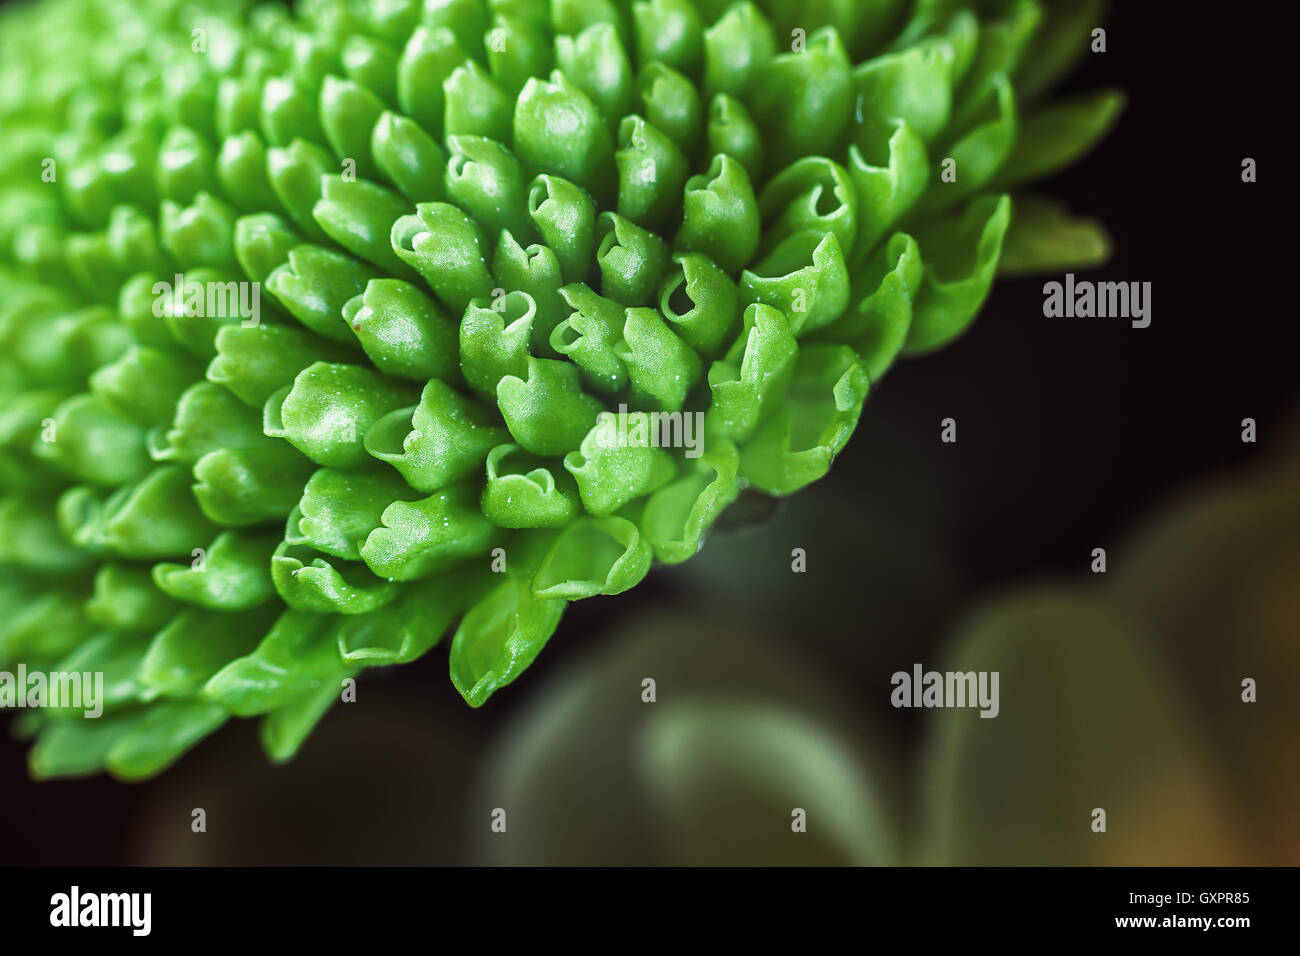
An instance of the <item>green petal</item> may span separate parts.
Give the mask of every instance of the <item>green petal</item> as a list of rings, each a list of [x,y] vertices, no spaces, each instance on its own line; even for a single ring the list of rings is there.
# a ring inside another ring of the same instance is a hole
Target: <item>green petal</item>
[[[798,348],[785,315],[775,308],[760,303],[749,306],[744,313],[744,329],[724,360],[715,362],[709,371],[708,380],[712,393],[712,400],[706,419],[707,432],[739,442],[747,441],[761,422],[782,400],[796,361]]]
[[[824,157],[807,157],[795,162],[766,184],[758,200],[764,224],[763,241],[765,248],[773,248],[789,236],[806,231],[834,233],[845,256],[851,255],[858,231],[857,218],[858,198],[848,172],[837,163]]]
[[[769,26],[761,11],[751,2],[738,2],[730,5],[718,20],[704,31],[703,39],[705,51],[704,89],[709,94],[724,93],[733,96],[747,96],[762,67],[776,55],[776,45]]]
[[[386,379],[360,366],[318,362],[299,372],[291,386],[268,398],[264,414],[264,432],[271,437],[283,438],[317,464],[337,468],[357,467],[367,460],[363,441],[369,429],[387,413],[415,401],[413,387]]]
[[[526,186],[522,167],[508,149],[493,140],[477,136],[460,135],[447,137],[449,156],[445,178],[446,196],[476,221],[485,234],[491,236],[509,228],[516,236],[531,238],[532,225],[525,209]]]
[[[384,581],[372,574],[364,564],[328,557],[299,542],[292,529],[277,549],[271,561],[271,574],[276,590],[287,605],[294,609],[320,614],[340,614],[353,615],[370,613],[392,601],[397,596],[397,587],[390,581]]]
[[[1063,204],[1030,196],[1018,197],[999,263],[999,275],[1019,275],[1035,273],[1052,273],[1099,266],[1109,259],[1111,252],[1110,238],[1103,226],[1095,220],[1071,216]]]
[[[739,162],[726,155],[714,157],[707,173],[688,180],[684,200],[685,219],[674,242],[675,250],[703,253],[729,273],[735,273],[748,263],[759,244],[760,220],[758,204],[747,174]]]
[[[411,35],[399,59],[396,79],[398,100],[403,113],[411,117],[434,138],[442,138],[445,104],[443,83],[465,59],[465,53],[459,47],[455,34],[446,28],[421,25]]]
[[[982,196],[971,202],[956,223],[937,224],[917,231],[916,237],[926,267],[924,280],[916,298],[914,317],[905,347],[905,353],[914,354],[932,350],[950,342],[967,328],[987,296],[998,264],[1002,242],[1011,218],[1011,202],[1008,196]]]
[[[339,360],[346,354],[342,348],[303,330],[287,326],[224,326],[215,337],[216,354],[207,368],[207,378],[212,382],[222,385],[247,404],[260,410],[270,396],[281,389],[292,384],[299,371],[317,362]]]
[[[590,25],[575,36],[560,35],[555,38],[556,66],[561,73],[596,104],[609,128],[613,128],[621,118],[632,112],[635,94],[635,85],[632,65],[613,24],[602,22]],[[532,75],[545,75],[545,71],[536,71]]]
[[[239,716],[250,716],[270,712],[331,684],[336,694],[340,685],[334,681],[352,672],[339,658],[337,640],[341,619],[300,611],[288,611],[280,617],[252,652],[232,661],[215,674],[204,687],[202,696]]]
[[[734,336],[740,312],[737,286],[727,274],[705,255],[693,253],[673,256],[673,265],[667,269],[659,291],[659,308],[664,318],[684,341],[703,357],[712,357]]]
[[[615,213],[607,212],[601,214],[596,231],[599,242],[596,252],[596,261],[602,275],[601,294],[626,306],[642,305],[649,301],[657,290],[669,257],[668,246],[661,238]]]
[[[532,581],[532,595],[537,598],[575,600],[593,596],[618,594],[636,585],[647,574],[653,559],[652,547],[633,522],[615,515],[579,518],[562,531],[551,546]]]
[[[304,694],[266,714],[259,726],[259,738],[268,757],[277,764],[291,759],[331,705],[339,699],[342,681],[347,673],[341,670],[335,684],[323,680],[320,687]]]
[[[455,68],[442,84],[445,103],[443,128],[446,137],[463,135],[483,137],[505,143],[510,143],[511,117],[511,99],[489,74],[474,61],[467,60]]]
[[[456,617],[485,591],[492,575],[486,568],[468,566],[403,589],[401,596],[378,613],[348,618],[337,631],[338,649],[343,663],[354,666],[372,666],[408,663],[421,657],[440,641]]]
[[[996,177],[996,184],[1000,186],[1019,184],[1046,176],[1076,162],[1096,145],[1112,128],[1124,106],[1125,98],[1121,92],[1107,90],[1049,106],[1025,119],[1014,149]]]
[[[446,152],[421,126],[409,117],[386,111],[377,120],[371,135],[370,148],[376,165],[382,174],[411,202],[445,199],[444,173],[446,162]]]
[[[290,532],[300,541],[323,553],[353,561],[361,560],[360,548],[371,531],[380,526],[382,512],[395,500],[414,500],[420,496],[391,470],[376,463],[373,467],[361,470],[341,471],[324,468],[316,471],[304,486],[296,518],[291,523]]]
[[[690,0],[644,0],[633,5],[632,15],[637,41],[637,55],[640,62],[659,61],[692,77],[699,75],[704,55],[703,30],[699,12]]]
[[[270,571],[271,557],[279,543],[279,534],[228,532],[220,534],[207,549],[193,549],[194,560],[187,564],[157,564],[152,568],[153,580],[160,591],[178,600],[213,610],[237,611],[260,606],[274,594]]]
[[[547,246],[532,243],[526,249],[520,246],[509,231],[502,233],[494,255],[492,269],[501,291],[512,290],[527,293],[534,301],[536,307],[530,353],[542,357],[554,357],[557,353],[550,347],[549,340],[554,328],[569,315],[570,310],[560,294],[560,289],[565,283],[561,264],[556,253]],[[586,274],[587,266],[582,271]]]
[[[864,293],[844,316],[824,331],[828,340],[845,342],[852,346],[862,360],[873,383],[878,383],[902,350],[912,323],[914,299],[922,283],[923,267],[919,248],[912,237],[897,232],[867,266],[857,285]]]
[[[383,103],[369,90],[353,81],[331,75],[325,77],[319,93],[319,114],[325,137],[337,158],[345,161],[350,160],[355,164],[353,172],[364,177],[373,179],[377,171],[371,160],[370,147],[371,132],[384,108]]]
[[[494,396],[498,382],[505,376],[526,374],[533,321],[536,313],[536,304],[528,293],[512,292],[492,300],[476,299],[470,302],[461,321],[459,337],[461,364],[466,382],[477,391],[488,396]]]
[[[371,279],[362,294],[350,300],[343,308],[343,316],[375,367],[384,374],[423,382],[433,378],[455,379],[458,373],[456,326],[449,316],[415,286],[399,279]]]
[[[138,478],[149,468],[143,428],[111,409],[100,397],[82,394],[63,402],[52,412],[52,441],[39,438],[32,444],[32,453],[39,459],[51,462],[84,480],[105,485],[118,485]]]
[[[552,52],[548,36],[524,19],[498,14],[493,17],[491,29],[486,34],[487,59],[492,76],[508,95],[517,95],[529,77],[545,74],[551,68]]]
[[[856,427],[869,387],[870,377],[851,348],[827,344],[808,344],[800,350],[798,363],[782,406],[741,450],[740,476],[758,489],[773,495],[788,495],[827,474],[836,455],[844,448]]]
[[[389,580],[407,581],[430,576],[476,556],[486,554],[499,538],[498,529],[484,517],[478,505],[481,483],[467,482],[443,489],[429,497],[413,501],[395,501],[382,514],[382,526],[372,531],[361,548],[361,556],[374,573]]]
[[[1045,10],[1045,19],[1019,64],[1015,77],[1017,89],[1023,99],[1033,99],[1053,85],[1088,54],[1091,31],[1105,21],[1106,0],[1078,0],[1068,4],[1057,3],[1048,5]]]
[[[204,266],[218,268],[234,265],[233,233],[236,216],[234,210],[207,192],[199,192],[189,206],[183,207],[166,199],[161,203],[159,235],[164,248],[179,265],[192,268]]]
[[[940,182],[918,203],[918,214],[929,217],[948,209],[962,199],[977,192],[989,183],[1007,161],[1015,141],[1018,128],[1017,109],[1014,90],[1009,80],[1000,74],[991,81],[996,91],[996,116],[977,127],[947,149],[945,160],[951,160],[956,177],[954,182]]]
[[[766,62],[756,73],[751,109],[758,124],[764,131],[771,150],[769,168],[781,169],[800,156],[833,154],[849,126],[853,113],[853,85],[850,62],[839,33],[832,27],[823,27],[809,33],[804,52],[784,53]]]
[[[615,347],[615,353],[627,369],[634,396],[639,401],[646,401],[665,411],[680,411],[685,404],[688,394],[700,378],[703,370],[700,358],[671,329],[656,310],[645,308],[626,309],[622,339]]]
[[[234,615],[190,609],[178,614],[154,636],[142,661],[137,677],[141,690],[141,700],[147,702],[160,698],[184,699],[197,695],[212,676],[229,662],[254,650],[274,615],[264,611]]]
[[[460,314],[472,298],[488,296],[493,287],[475,223],[458,208],[447,203],[421,203],[416,206],[416,214],[401,217],[392,224],[391,244],[398,256],[420,273],[436,296],[455,313]]]
[[[483,4],[477,0],[435,0],[425,5],[422,21],[428,27],[444,27],[450,29],[462,49],[477,60],[482,59],[484,34],[487,28],[487,15]]]
[[[744,167],[752,183],[760,182],[763,172],[763,162],[764,150],[762,136],[750,113],[740,100],[724,93],[718,93],[710,104],[707,121],[707,142],[709,155],[725,154],[736,160]]]
[[[453,684],[471,706],[481,706],[492,693],[511,682],[530,665],[557,627],[566,605],[564,600],[538,598],[529,592],[527,577],[508,576],[505,580],[467,613],[453,637],[450,661],[450,673]]]
[[[850,146],[848,170],[858,199],[859,233],[856,239],[854,264],[862,262],[889,230],[906,215],[925,191],[929,178],[929,165],[924,144],[917,134],[903,122],[874,142],[863,140]]]
[[[640,112],[651,126],[659,130],[688,155],[696,152],[704,124],[704,110],[699,93],[692,82],[680,72],[660,61],[649,61],[642,66],[637,80]]]
[[[101,566],[95,577],[93,597],[83,607],[88,620],[111,630],[125,632],[156,631],[180,611],[182,606],[157,588],[149,569],[129,565],[106,563]]]
[[[582,281],[590,270],[591,255],[595,242],[595,206],[587,194],[571,183],[559,177],[542,174],[530,184],[528,196],[528,212],[543,241],[554,253],[566,281]]]
[[[175,404],[174,419],[169,429],[159,437],[151,435],[151,456],[157,460],[194,463],[210,452],[226,449],[265,448],[273,446],[274,442],[261,433],[261,416],[256,410],[241,402],[225,388],[212,382],[199,381],[185,390]]]
[[[670,564],[681,563],[694,556],[702,546],[705,533],[718,517],[738,496],[740,488],[737,478],[740,458],[735,446],[725,440],[712,444],[699,460],[688,466],[683,475],[650,495],[641,519],[642,531],[653,547],[657,560]]]
[[[549,80],[531,78],[520,93],[514,110],[513,129],[514,149],[520,160],[561,176],[584,188],[602,205],[609,199],[614,147],[612,138],[596,105],[560,73],[555,71]]]
[[[69,654],[58,661],[51,670],[65,673],[82,672],[103,675],[102,691],[95,703],[103,708],[105,714],[123,707],[136,700],[142,689],[139,679],[140,668],[151,642],[150,635],[101,633],[82,642]],[[46,712],[53,718],[81,723],[84,717],[83,709],[49,707]]]
[[[624,310],[620,304],[597,294],[579,282],[562,288],[561,295],[573,312],[551,332],[550,345],[557,352],[567,357],[582,370],[583,382],[592,390],[604,393],[621,392],[627,384],[627,371],[615,350],[624,320]]]
[[[763,303],[780,310],[787,317],[791,333],[797,337],[831,323],[842,314],[849,301],[849,277],[842,250],[834,232],[805,231],[787,238],[751,269],[744,272],[740,281],[742,301]]]
[[[279,266],[288,261],[292,250],[303,244],[301,239],[280,216],[270,213],[258,213],[241,217],[236,221],[234,234],[235,256],[247,276],[257,282],[265,282],[268,276]]]
[[[295,139],[287,146],[268,149],[266,154],[267,176],[272,189],[282,206],[304,236],[315,241],[323,241],[326,237],[313,216],[313,210],[320,197],[321,184],[324,177],[337,171],[337,167],[327,152],[315,143],[302,139]]]
[[[109,752],[117,741],[126,737],[132,728],[140,723],[146,712],[144,708],[119,715],[92,720],[51,722],[43,728],[30,754],[29,761],[32,776],[39,780],[84,776],[102,770]]]
[[[337,175],[323,175],[321,182],[321,196],[313,207],[313,216],[324,232],[341,246],[368,263],[398,278],[412,277],[409,269],[392,247],[390,240],[393,223],[409,209],[406,200],[380,186],[362,179],[345,178]]]
[[[417,407],[396,410],[381,418],[367,434],[365,446],[369,454],[392,465],[412,488],[422,492],[431,492],[478,472],[489,451],[509,437],[485,406],[461,395],[444,383],[435,379],[426,384]]]
[[[209,452],[194,464],[194,494],[204,515],[217,524],[228,526],[254,525],[285,518],[296,504],[303,485],[314,469],[314,464],[291,447],[274,441],[269,447],[238,449],[223,448]]]
[[[593,24],[600,23],[609,23],[621,29],[620,13],[611,0],[552,0],[550,17],[553,29],[556,34],[578,35]]]
[[[372,276],[371,271],[355,259],[323,246],[301,245],[291,250],[288,261],[273,270],[265,280],[266,289],[280,301],[287,311],[314,333],[344,344],[354,344],[355,338],[343,316],[343,309],[347,302],[362,291]]]
[[[276,147],[287,146],[296,139],[319,143],[325,139],[318,117],[316,98],[311,88],[305,83],[292,77],[283,76],[270,78],[263,86],[261,104],[261,131],[267,142]]]
[[[659,447],[660,435],[654,433],[656,426],[647,412],[606,412],[583,440],[579,451],[565,456],[563,465],[576,479],[584,506],[589,513],[599,516],[612,514],[633,500],[649,494],[676,476],[676,465],[671,455]]]
[[[19,662],[58,661],[82,649],[97,631],[94,621],[82,615],[79,604],[84,595],[76,589],[57,588],[30,599],[18,610],[6,609],[8,613],[0,627],[0,661],[11,666]]]
[[[999,88],[1014,73],[1024,54],[1031,46],[1043,18],[1043,5],[1036,0],[1011,0],[1006,5],[1006,14],[998,20],[981,23],[975,57],[956,94],[950,132],[965,133],[995,97],[1001,95]]]
[[[125,485],[111,496],[105,504],[98,537],[101,544],[120,556],[138,559],[157,559],[189,556],[194,548],[203,546],[215,535],[215,528],[203,514],[190,488],[191,477],[187,469],[174,465],[167,465],[155,469],[135,484]]]
[[[62,535],[52,504],[43,498],[13,495],[0,498],[0,562],[39,572],[67,573],[90,564],[89,558]]]
[[[954,51],[944,44],[929,44],[879,56],[854,68],[852,75],[852,86],[855,99],[855,142],[874,143],[887,140],[895,128],[906,125],[923,143],[935,139],[948,123],[952,106],[952,82]]]
[[[497,526],[514,529],[562,527],[581,512],[578,489],[572,478],[562,469],[527,453],[518,444],[500,444],[488,454],[486,465],[487,479],[481,502],[483,514]]]
[[[163,271],[167,263],[160,244],[156,226],[152,218],[132,206],[121,205],[114,208],[110,216],[106,237],[114,262],[122,272],[144,270]]]

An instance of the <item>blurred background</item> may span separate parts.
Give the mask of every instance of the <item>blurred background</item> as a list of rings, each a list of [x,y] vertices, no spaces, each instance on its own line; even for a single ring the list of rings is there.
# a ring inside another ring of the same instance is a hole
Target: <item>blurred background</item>
[[[1044,319],[1041,279],[1002,279],[970,333],[942,353],[898,365],[870,400],[855,437],[827,479],[786,503],[754,502],[685,566],[657,570],[632,593],[576,603],[527,675],[472,712],[448,682],[445,645],[415,664],[364,675],[356,703],[335,706],[290,765],[268,766],[251,722],[234,721],[155,781],[130,786],[102,778],[35,784],[27,778],[25,745],[0,733],[0,862],[8,864],[932,863],[947,864],[1184,864],[1300,862],[1300,734],[1300,391],[1294,361],[1294,304],[1280,291],[1291,281],[1293,186],[1283,178],[1283,5],[1240,3],[1233,22],[1176,21],[1177,6],[1123,3],[1109,19],[1107,53],[1088,57],[1069,88],[1123,87],[1131,102],[1116,131],[1091,158],[1039,189],[1108,224],[1115,240],[1113,261],[1087,278],[1153,282],[1152,326],[1140,331],[1117,319]],[[892,709],[890,675],[919,663],[932,670],[999,670],[1002,713],[990,721],[969,710]],[[1259,183],[1240,182],[1241,160],[1258,159]],[[940,420],[957,419],[958,443],[940,443]],[[1258,443],[1242,443],[1242,418],[1257,421]],[[1242,679],[1258,681],[1258,702],[1241,702]],[[207,833],[190,832],[191,810],[206,810]],[[807,833],[790,832],[794,807],[807,811]],[[1091,832],[1094,807],[1107,809],[1107,833]],[[791,549],[806,550],[807,572],[791,573]],[[1107,573],[1089,571],[1096,547],[1107,549]],[[642,703],[642,679],[655,679],[657,702]],[[506,833],[490,831],[493,809],[506,810]]]

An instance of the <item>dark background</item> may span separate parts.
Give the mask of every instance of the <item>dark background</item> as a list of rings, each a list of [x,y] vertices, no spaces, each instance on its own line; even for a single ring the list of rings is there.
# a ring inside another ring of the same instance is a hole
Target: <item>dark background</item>
[[[889,649],[906,645],[906,661],[926,661],[970,599],[1043,574],[1082,574],[1094,546],[1112,547],[1135,522],[1192,480],[1236,467],[1268,451],[1296,414],[1295,303],[1283,292],[1295,281],[1290,134],[1294,121],[1294,17],[1283,3],[1199,4],[1131,1],[1117,4],[1108,23],[1108,52],[1088,56],[1065,89],[1123,88],[1130,104],[1112,135],[1085,161],[1036,189],[1107,225],[1114,237],[1115,258],[1092,278],[1153,282],[1152,325],[1139,330],[1118,319],[1048,319],[1041,316],[1043,278],[1000,280],[974,327],[958,343],[930,357],[899,364],[869,402],[857,433],[829,476],[755,529],[717,533],[701,555],[682,568],[656,571],[633,593],[571,605],[560,628],[527,676],[475,712],[465,706],[447,678],[445,646],[390,674],[367,673],[357,705],[335,708],[288,767],[270,767],[260,753],[253,722],[234,721],[157,781],[127,786],[103,777],[35,784],[26,775],[26,744],[0,736],[0,861],[12,864],[111,864],[175,859],[155,823],[158,814],[179,813],[167,832],[188,834],[188,807],[255,802],[262,817],[237,835],[243,862],[465,862],[473,858],[459,822],[479,756],[531,693],[626,623],[669,608],[684,615],[736,606],[762,618],[847,685],[874,680],[901,660]],[[889,709],[880,693],[871,715],[904,749],[918,731],[913,714]],[[789,574],[790,547],[809,550],[809,572],[802,593],[764,583]],[[958,444],[939,443],[939,422],[947,416],[958,420]],[[1257,419],[1260,445],[1241,443],[1240,421]],[[1259,161],[1259,183],[1241,183],[1241,160]],[[369,765],[330,759],[351,747],[368,752]]]

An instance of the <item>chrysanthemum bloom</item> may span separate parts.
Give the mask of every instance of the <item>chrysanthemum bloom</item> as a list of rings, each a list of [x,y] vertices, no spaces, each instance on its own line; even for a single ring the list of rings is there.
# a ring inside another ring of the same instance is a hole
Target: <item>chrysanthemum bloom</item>
[[[260,716],[267,753],[286,760],[361,669],[413,661],[451,631],[450,677],[475,706],[533,661],[571,601],[633,588],[656,562],[684,562],[741,489],[783,497],[824,476],[895,358],[939,348],[967,329],[1001,267],[1072,264],[1105,255],[1102,235],[1042,201],[1013,206],[1004,189],[1068,164],[1105,131],[1120,105],[1113,93],[1044,108],[1042,95],[1089,46],[1100,4],[905,0],[733,3],[714,0],[324,0],[297,6],[131,0],[39,0],[0,18],[0,394],[1,667],[104,674],[101,718],[69,706],[24,711],[35,774],[152,775],[232,716]],[[11,677],[0,704],[32,699]]]

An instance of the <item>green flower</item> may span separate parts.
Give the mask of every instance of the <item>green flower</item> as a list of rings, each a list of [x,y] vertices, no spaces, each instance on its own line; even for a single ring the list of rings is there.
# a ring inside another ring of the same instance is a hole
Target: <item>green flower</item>
[[[1014,208],[1005,190],[1071,163],[1107,131],[1121,103],[1114,92],[1049,106],[1042,96],[1085,49],[1101,5],[1040,0],[882,0],[868,4],[782,0],[313,0],[288,9],[226,0],[41,0],[0,14],[0,394],[0,667],[104,673],[103,717],[84,721],[69,707],[25,711],[16,729],[34,738],[32,773],[151,776],[232,716],[260,716],[269,756],[287,760],[360,669],[413,661],[451,631],[450,677],[474,707],[525,669],[553,634],[567,602],[631,589],[658,563],[685,562],[741,489],[786,496],[826,474],[895,358],[942,347],[965,331],[987,296],[1005,244],[1016,270],[1095,262],[1107,249],[1100,229],[1041,199]]]

